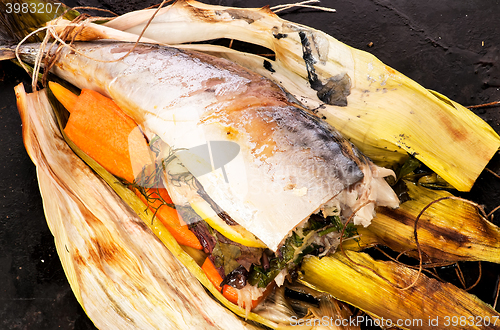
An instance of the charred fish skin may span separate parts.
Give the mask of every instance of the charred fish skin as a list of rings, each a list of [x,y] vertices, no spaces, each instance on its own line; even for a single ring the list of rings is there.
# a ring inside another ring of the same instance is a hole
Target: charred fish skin
[[[197,178],[211,198],[237,222],[257,236],[272,250],[276,250],[288,233],[343,190],[361,180],[364,175],[358,164],[362,163],[352,145],[331,127],[287,101],[285,93],[271,81],[227,60],[200,53],[155,45],[114,42],[73,43],[74,50],[63,47],[52,70],[58,76],[81,88],[93,89],[111,98],[146,131],[156,134],[170,147],[189,149],[213,141],[233,141],[240,145],[240,154],[224,167],[230,182],[225,182],[223,173],[218,169]],[[183,154],[178,156],[188,170],[195,169],[198,159],[191,159]]]

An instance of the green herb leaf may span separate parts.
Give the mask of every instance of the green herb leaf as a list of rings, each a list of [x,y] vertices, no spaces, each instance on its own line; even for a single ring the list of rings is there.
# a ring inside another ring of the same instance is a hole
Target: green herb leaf
[[[212,252],[214,259],[216,268],[223,267],[225,275],[227,275],[235,269],[241,265],[235,260],[241,256],[241,252],[238,246],[230,244],[223,243],[218,241]]]

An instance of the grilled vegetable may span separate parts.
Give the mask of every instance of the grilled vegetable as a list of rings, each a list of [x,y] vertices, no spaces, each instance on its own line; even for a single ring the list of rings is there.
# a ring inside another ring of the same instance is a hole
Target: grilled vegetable
[[[147,142],[134,121],[123,113],[113,101],[92,90],[83,90],[78,97],[67,89],[55,83],[51,83],[50,88],[56,97],[71,114],[64,130],[67,136],[86,153],[101,164],[104,168],[117,177],[130,182],[135,180],[134,172],[137,173],[152,160]]]
[[[133,120],[122,112],[114,102],[98,93],[90,90],[83,90],[78,97],[74,94],[57,83],[50,82],[49,86],[54,95],[71,114],[64,130],[69,139],[73,142],[84,152],[94,159],[111,173],[126,182],[131,182],[135,180],[134,172],[139,173],[143,168],[152,162],[152,156],[146,140]],[[173,208],[167,205],[173,203],[164,187],[131,187],[142,200],[167,228],[179,243],[201,250],[201,246],[195,235],[188,229],[186,224],[182,224],[177,213]]]
[[[202,268],[212,284],[216,287],[218,291],[222,292],[225,297],[234,304],[238,304],[239,295],[237,290],[236,290],[231,286],[226,284],[221,287],[221,284],[223,281],[222,277],[219,274],[217,270],[208,257],[204,262]],[[257,299],[252,301],[252,309],[258,306],[261,301],[267,297],[267,294],[261,296]],[[272,287],[271,285],[267,291],[271,291]],[[246,307],[244,303],[242,307]]]

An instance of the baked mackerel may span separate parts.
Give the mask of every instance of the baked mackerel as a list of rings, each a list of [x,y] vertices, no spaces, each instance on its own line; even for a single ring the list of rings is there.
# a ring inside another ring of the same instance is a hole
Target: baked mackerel
[[[52,73],[78,87],[95,90],[113,99],[122,110],[133,118],[150,139],[157,135],[170,150],[182,150],[176,154],[180,162],[195,178],[209,198],[233,220],[260,239],[270,249],[275,251],[292,230],[307,220],[310,215],[321,211],[326,216],[333,212],[339,213],[345,219],[356,211],[353,222],[367,226],[374,215],[375,205],[397,207],[400,202],[384,178],[392,172],[376,166],[333,128],[309,111],[287,97],[287,93],[272,81],[227,60],[197,52],[155,45],[104,41],[72,44],[72,48],[65,47],[59,52],[51,69]],[[19,54],[24,61],[33,62],[39,51],[39,44],[26,44],[19,47]],[[201,150],[200,146],[207,146],[210,158],[189,150]],[[54,50],[43,55],[53,56]],[[189,199],[189,192],[183,197]],[[360,209],[368,201],[373,201]]]

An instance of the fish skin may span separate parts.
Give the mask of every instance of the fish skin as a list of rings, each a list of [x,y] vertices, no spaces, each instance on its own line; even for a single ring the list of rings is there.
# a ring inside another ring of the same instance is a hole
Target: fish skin
[[[226,60],[195,52],[154,45],[103,41],[72,44],[75,50],[63,47],[52,69],[53,73],[80,88],[93,89],[111,98],[144,129],[157,135],[172,148],[191,148],[215,140],[233,141],[240,145],[240,154],[225,167],[230,183],[224,182],[222,173],[218,169],[197,178],[211,198],[237,222],[261,239],[270,249],[275,250],[288,233],[341,191],[362,179],[364,175],[358,164],[363,163],[354,147],[330,126],[287,100],[286,94],[270,80]],[[20,46],[20,56],[30,62],[36,53],[37,44]],[[195,167],[193,161],[180,155],[180,159],[189,170]]]

